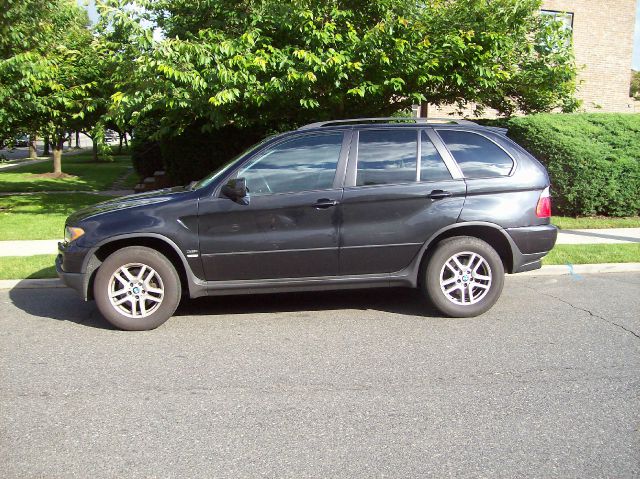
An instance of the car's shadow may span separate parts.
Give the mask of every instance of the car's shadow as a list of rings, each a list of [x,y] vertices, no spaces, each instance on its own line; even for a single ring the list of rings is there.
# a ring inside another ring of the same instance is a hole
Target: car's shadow
[[[192,300],[183,300],[175,315],[179,316],[268,313],[306,311],[324,311],[350,309],[361,310],[376,310],[396,314],[416,316],[440,316],[437,312],[422,296],[417,290],[402,288],[382,289],[293,293],[265,294],[234,296],[219,296],[199,298]]]
[[[245,314],[308,311],[324,311],[348,309],[363,310],[374,310],[396,314],[412,316],[435,317],[441,316],[422,296],[416,289],[386,289],[267,294],[208,297],[183,300],[174,315],[183,317],[190,316],[214,316],[230,314]],[[31,316],[77,323],[84,326],[102,329],[115,329],[101,315],[92,301],[86,302],[82,301],[75,292],[67,288],[54,288],[50,289],[12,289],[9,294],[13,305]]]
[[[45,318],[76,323],[89,327],[104,329],[115,329],[102,316],[97,309],[94,302],[84,302],[75,291],[68,288],[15,288],[9,291],[10,300],[15,307],[32,317],[39,318]]]

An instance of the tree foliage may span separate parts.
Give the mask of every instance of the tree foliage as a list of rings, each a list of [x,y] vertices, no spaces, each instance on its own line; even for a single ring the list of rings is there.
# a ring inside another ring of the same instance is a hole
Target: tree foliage
[[[54,148],[54,172],[60,173],[60,157],[63,143],[71,130],[92,130],[106,111],[110,93],[106,95],[104,89],[110,80],[104,76],[98,40],[90,33],[87,12],[73,0],[25,1],[8,0],[1,28],[5,34],[0,42],[0,136],[8,137],[19,131],[51,137]]]
[[[404,0],[203,0],[195,3],[188,0],[106,0],[97,4],[103,19],[102,27],[117,65],[115,72],[114,114],[136,118],[159,115],[159,135],[175,132],[197,120],[204,120],[205,128],[231,124],[258,124],[284,127],[312,120],[371,115],[385,115],[419,102],[465,106],[472,102],[508,115],[516,111],[532,112],[574,108],[575,67],[563,26],[547,17],[538,15],[539,0],[434,0],[423,2]]]

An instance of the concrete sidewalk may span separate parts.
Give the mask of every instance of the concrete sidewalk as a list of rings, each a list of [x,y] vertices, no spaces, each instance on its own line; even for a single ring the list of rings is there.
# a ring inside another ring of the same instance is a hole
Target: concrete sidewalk
[[[614,229],[593,229],[571,230],[560,230],[556,244],[613,244],[636,243],[640,243],[640,228],[616,228]]]
[[[559,232],[557,244],[623,244],[640,243],[640,228],[622,228],[620,229],[600,229],[578,230],[563,230]],[[57,244],[61,239],[49,240],[5,241],[0,241],[0,256],[27,256],[45,254],[56,254],[57,250]]]
[[[62,241],[62,237],[58,240],[39,240],[17,241],[0,241],[0,257],[5,256],[28,256],[48,254],[56,254],[58,241]]]

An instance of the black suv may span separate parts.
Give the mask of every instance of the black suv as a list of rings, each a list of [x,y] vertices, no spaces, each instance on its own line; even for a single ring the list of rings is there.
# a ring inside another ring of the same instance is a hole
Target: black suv
[[[56,264],[60,278],[87,299],[94,299],[103,316],[117,327],[129,330],[154,329],[172,316],[183,294],[193,298],[201,296],[400,286],[421,288],[440,312],[453,317],[471,317],[487,311],[501,295],[505,272],[514,273],[540,268],[542,258],[554,246],[558,230],[550,224],[549,178],[542,164],[504,135],[506,131],[463,121],[439,121],[394,118],[349,120],[318,123],[265,139],[211,175],[192,185],[114,199],[81,210],[68,217]]]

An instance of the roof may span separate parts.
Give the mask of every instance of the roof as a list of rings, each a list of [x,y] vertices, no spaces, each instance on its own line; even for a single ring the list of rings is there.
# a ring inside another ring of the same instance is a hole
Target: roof
[[[390,125],[399,126],[406,125],[406,122],[412,122],[416,124],[466,125],[481,126],[465,119],[439,118],[427,118],[405,117],[374,117],[372,118],[361,118],[333,120],[312,123],[300,127],[299,130],[315,129],[319,128],[341,126],[347,127],[359,125],[367,125],[379,123]]]

